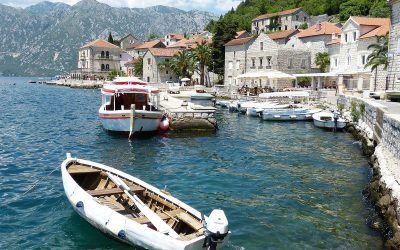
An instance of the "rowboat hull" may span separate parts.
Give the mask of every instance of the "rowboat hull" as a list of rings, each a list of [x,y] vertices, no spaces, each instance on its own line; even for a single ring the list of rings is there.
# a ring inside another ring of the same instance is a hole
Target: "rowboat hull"
[[[316,127],[328,129],[341,129],[345,128],[346,124],[347,124],[345,120],[344,119],[339,117],[337,121],[335,123],[334,119],[334,115],[332,113],[322,112],[321,113],[317,113],[313,115],[313,122]]]
[[[311,121],[312,119],[312,115],[316,113],[322,111],[317,109],[313,110],[307,109],[291,109],[287,110],[264,110],[262,114],[262,116],[263,120],[270,121]]]
[[[73,164],[77,164],[89,166],[95,171],[100,171],[110,173],[133,183],[147,192],[150,192],[160,198],[172,203],[197,220],[201,222],[201,216],[200,212],[173,197],[162,192],[158,189],[132,176],[110,167],[104,165],[89,161],[69,157],[61,164],[62,179],[65,193],[73,209],[84,219],[93,226],[108,235],[130,245],[143,247],[147,249],[178,250],[182,249],[189,250],[206,249],[202,247],[205,239],[204,233],[190,240],[183,240],[180,238],[174,238],[169,235],[164,234],[145,224],[141,224],[109,206],[101,203],[100,199],[90,194],[79,185],[76,181],[76,174],[74,179],[68,169]],[[225,237],[224,241],[216,247],[220,248],[227,241],[228,237]]]

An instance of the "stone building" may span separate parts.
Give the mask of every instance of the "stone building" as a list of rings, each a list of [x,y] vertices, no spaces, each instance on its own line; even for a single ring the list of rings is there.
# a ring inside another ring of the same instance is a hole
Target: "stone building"
[[[143,80],[148,82],[155,83],[164,83],[168,81],[178,82],[178,78],[170,69],[161,67],[159,65],[161,62],[171,60],[172,57],[177,54],[182,49],[172,48],[149,48],[145,54],[143,58]]]
[[[287,43],[291,38],[292,37],[299,33],[299,30],[295,29],[296,30],[291,30],[281,31],[270,33],[267,34],[269,38],[270,38],[273,40],[277,43],[283,45]]]
[[[135,45],[143,43],[131,34],[127,34],[127,35],[123,37],[119,40],[121,49],[125,50],[129,47]]]
[[[184,40],[184,36],[180,34],[174,33],[170,33],[166,35],[165,34],[164,43],[167,46],[172,45],[182,40],[183,38]]]
[[[400,0],[390,0],[389,3],[391,6],[391,29],[390,34],[389,51],[389,55],[388,80],[388,84],[387,86],[389,90],[395,90],[400,91]]]
[[[342,32],[340,37],[337,37],[327,44],[330,57],[330,71],[339,75],[338,83],[340,88],[342,86],[349,90],[355,89],[362,90],[369,90],[373,91],[378,90],[384,90],[386,87],[386,80],[387,72],[379,68],[377,76],[374,71],[372,73],[370,67],[365,68],[368,56],[372,51],[367,49],[369,45],[377,43],[380,36],[383,36],[389,32],[390,20],[386,18],[356,17],[350,17],[343,26],[341,30]]]
[[[106,41],[105,40],[97,39],[83,46],[79,49],[78,64],[77,69],[71,72],[71,77],[75,79],[95,79],[106,78],[112,70],[121,70],[120,59],[122,50],[117,46]]]
[[[251,30],[253,34],[258,34],[269,31],[293,30],[298,29],[301,25],[306,24],[310,27],[310,18],[309,14],[305,12],[302,8],[297,8],[274,13],[272,13],[261,15],[252,20],[252,25]]]
[[[143,57],[147,51],[151,48],[164,48],[166,47],[164,43],[159,39],[154,39],[156,40],[153,40],[139,44],[134,44],[128,47],[126,50],[134,59],[139,57]]]
[[[270,83],[264,79],[260,79],[247,84],[237,78],[240,75],[249,72],[276,70],[291,74],[310,71],[310,66],[311,54],[309,50],[298,48],[292,48],[279,44],[273,40],[266,33],[262,33],[257,37],[249,37],[237,39],[234,39],[225,44],[225,62],[224,85],[232,89],[237,88],[245,84],[251,86],[269,86]],[[282,89],[286,87],[292,87],[293,83],[290,81],[280,81],[278,88]]]
[[[324,53],[328,51],[326,44],[330,42],[340,36],[341,30],[336,24],[328,22],[321,22],[323,23],[318,23],[306,29],[301,31],[293,36],[291,38],[286,44],[290,47],[297,48],[306,46],[310,50],[311,54],[311,67],[313,72],[319,72],[319,66],[315,64],[316,55],[319,53]]]

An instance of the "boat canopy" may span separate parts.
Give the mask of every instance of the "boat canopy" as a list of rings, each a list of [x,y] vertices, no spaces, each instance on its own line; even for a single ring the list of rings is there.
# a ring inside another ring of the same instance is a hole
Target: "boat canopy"
[[[274,70],[268,70],[266,71],[247,72],[236,77],[239,79],[262,79],[281,80],[285,80],[285,79],[289,80],[296,79],[294,76],[280,71]]]
[[[309,97],[309,93],[304,91],[292,91],[290,92],[279,92],[263,93],[258,96],[261,98],[269,98],[282,97],[286,97],[290,98],[295,97]]]
[[[147,85],[147,83],[143,81],[136,77],[132,77],[133,76],[129,77],[118,77],[112,81],[113,84],[120,85]]]
[[[159,93],[159,89],[154,87],[141,85],[130,85],[132,84],[126,85],[125,85],[105,84],[101,90],[102,94],[105,95],[113,95],[117,93],[134,93],[151,94],[155,94]]]

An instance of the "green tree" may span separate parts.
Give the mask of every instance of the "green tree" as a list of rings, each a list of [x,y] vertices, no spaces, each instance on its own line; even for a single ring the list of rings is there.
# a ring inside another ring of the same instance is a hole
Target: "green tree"
[[[269,30],[270,31],[276,31],[278,29],[279,25],[279,17],[273,17],[270,19]]]
[[[108,37],[108,42],[114,44],[114,40],[112,35],[110,31]]]
[[[374,91],[376,91],[377,83],[377,77],[378,67],[383,65],[383,69],[386,70],[388,66],[389,62],[388,57],[388,52],[389,34],[385,34],[387,35],[378,38],[378,42],[374,44],[372,44],[368,46],[368,50],[372,50],[371,54],[367,57],[367,63],[364,68],[371,66],[371,72],[375,70]]]
[[[307,29],[308,28],[308,24],[306,23],[301,24],[298,28],[301,29]]]
[[[168,61],[166,60],[159,63],[158,66],[162,69],[169,69],[173,71],[177,76],[182,78],[185,77],[191,78],[194,72],[195,66],[195,61],[193,56],[191,52],[187,50],[186,50],[178,52],[171,60]]]
[[[139,57],[137,61],[134,65],[134,75],[138,77],[143,77],[143,57]]]
[[[321,71],[322,72],[326,72],[328,65],[329,67],[330,61],[329,54],[325,52],[321,53],[321,52],[316,54],[315,63],[317,65],[318,65]]]
[[[368,0],[351,0],[344,2],[340,5],[339,10],[339,17],[342,22],[347,21],[347,19],[351,16],[364,16],[368,15],[369,11],[369,4]]]
[[[260,6],[259,11],[261,15],[267,13],[267,9],[265,1],[261,1],[261,5]]]
[[[211,62],[212,58],[212,53],[211,49],[207,44],[207,43],[203,41],[203,42],[194,49],[193,52],[194,59],[199,63],[200,73],[200,85],[204,85],[205,75],[205,71],[206,65],[207,65]]]
[[[390,17],[391,11],[387,1],[385,0],[379,0],[375,1],[371,8],[369,12],[370,15],[376,17]]]
[[[159,37],[159,35],[154,33],[151,33],[148,38],[148,41],[155,39]]]
[[[125,76],[126,76],[125,72],[123,71],[118,70],[114,69],[109,73],[108,78],[109,80],[113,80],[118,77]]]

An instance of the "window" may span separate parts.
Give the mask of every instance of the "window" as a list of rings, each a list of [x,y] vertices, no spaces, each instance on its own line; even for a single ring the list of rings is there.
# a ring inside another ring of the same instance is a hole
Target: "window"
[[[353,41],[356,41],[357,39],[357,32],[353,32]]]
[[[169,74],[168,70],[166,70],[166,74]]]
[[[277,29],[280,31],[283,29],[280,27]]]
[[[346,32],[345,37],[345,41],[347,44],[348,40],[348,34]]]
[[[297,22],[299,19],[299,15],[296,15],[295,17]]]
[[[109,70],[109,64],[106,64],[106,70]]]
[[[295,29],[298,29],[298,27],[299,26],[295,25]]]
[[[150,77],[148,75],[147,79],[147,82],[150,82]]]
[[[263,43],[264,42],[260,42],[260,50],[263,51],[264,50]]]
[[[255,67],[255,58],[250,59],[252,60],[252,67]]]
[[[288,28],[287,24],[286,26],[285,24],[285,30],[289,29]]]
[[[105,54],[105,52],[103,51],[101,51],[101,58],[104,58]]]
[[[292,58],[289,58],[288,61],[288,67],[289,69],[292,68],[293,61]]]
[[[228,69],[231,70],[233,69],[233,63],[234,62],[230,61],[228,63]]]
[[[305,17],[303,19],[305,23],[307,21],[307,17]]]
[[[240,62],[238,59],[236,62],[236,68],[237,70],[240,69]]]
[[[362,65],[365,65],[367,62],[367,55],[362,55],[361,57],[361,61]]]
[[[229,85],[232,85],[232,76],[230,76],[228,77]]]
[[[301,59],[301,68],[304,69],[306,68],[306,59]]]
[[[105,69],[105,65],[103,64],[101,64],[101,70],[104,70]]]
[[[347,65],[350,66],[351,62],[351,57],[349,54],[347,57]]]
[[[109,51],[106,51],[106,58],[109,58]]]
[[[234,53],[233,56],[235,59],[236,53],[236,51],[232,52]]]
[[[338,67],[338,58],[336,58],[335,57],[334,62],[335,67]]]
[[[147,61],[150,66],[151,64],[151,58],[148,58]]]
[[[263,59],[261,56],[259,59],[259,63],[260,65],[258,66],[262,67],[263,65]]]
[[[267,58],[267,66],[271,66],[271,62],[272,58],[273,57],[269,56]]]

